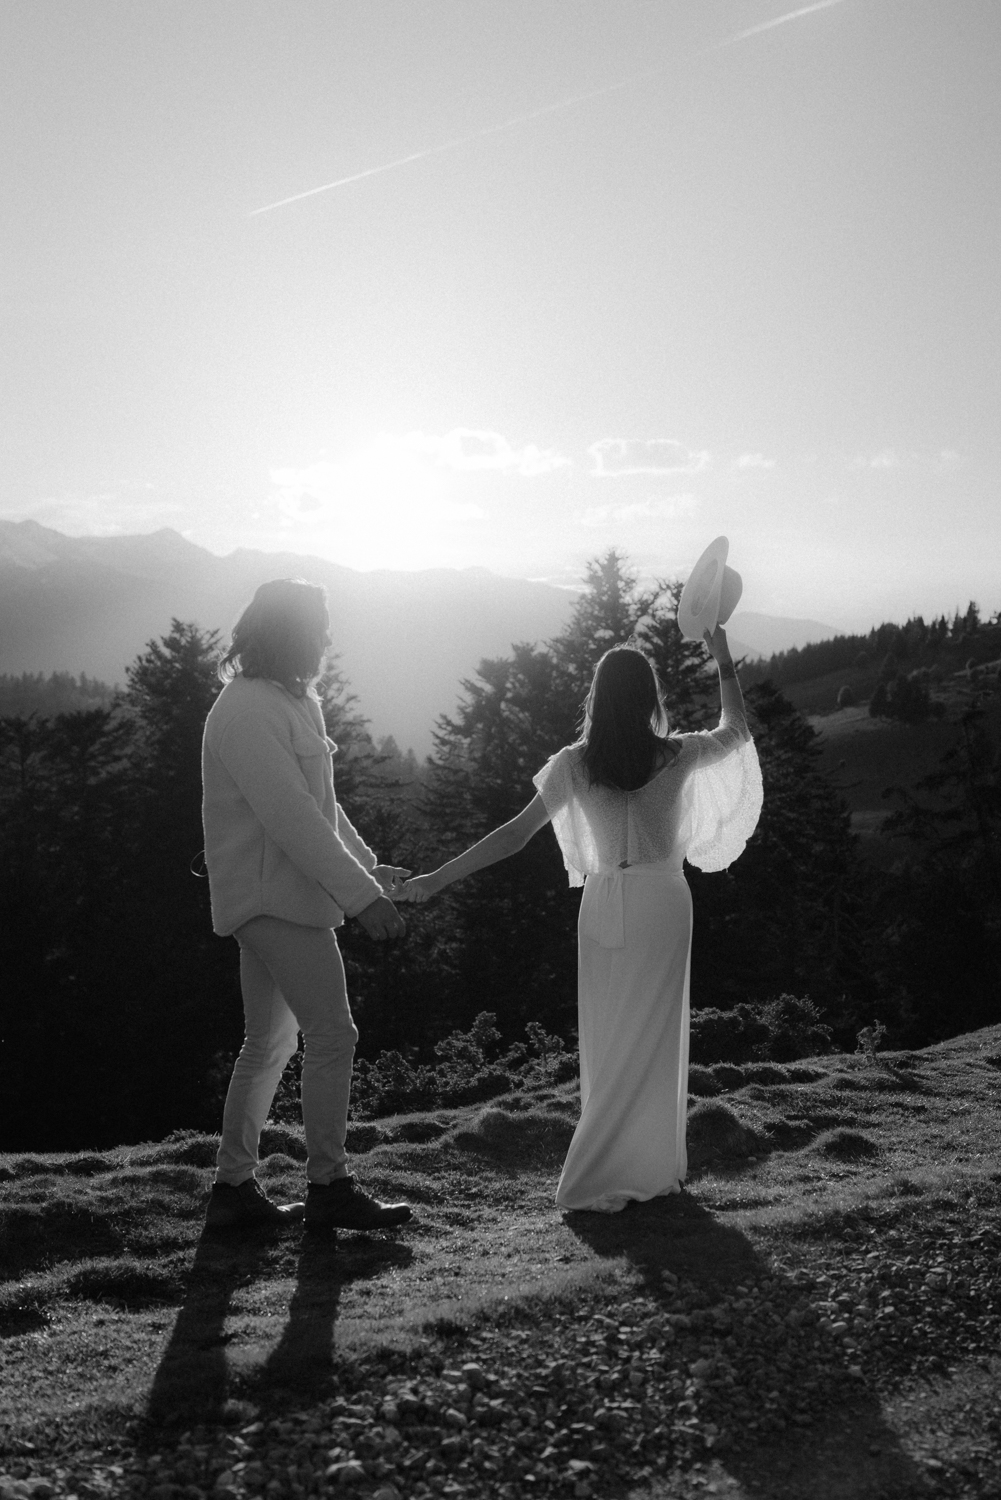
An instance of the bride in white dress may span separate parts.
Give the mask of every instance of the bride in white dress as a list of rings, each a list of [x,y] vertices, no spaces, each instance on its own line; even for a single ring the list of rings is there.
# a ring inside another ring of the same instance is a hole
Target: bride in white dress
[[[670,735],[656,677],[647,656],[630,646],[613,647],[600,659],[592,682],[582,738],[553,756],[533,780],[538,792],[522,813],[437,870],[407,882],[399,897],[422,903],[447,885],[514,853],[551,820],[572,886],[584,886],[578,929],[578,989],[581,1113],[558,1184],[556,1200],[564,1209],[616,1212],[628,1203],[679,1191],[687,1172],[686,1131],[692,905],[683,860],[708,871],[723,870],[739,856],[756,825],[762,802],[761,775],[724,629],[720,625],[704,639],[719,668],[722,713],[716,730]]]

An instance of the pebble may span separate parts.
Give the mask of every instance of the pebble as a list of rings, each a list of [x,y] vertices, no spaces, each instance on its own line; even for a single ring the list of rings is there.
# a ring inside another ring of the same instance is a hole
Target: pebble
[[[352,1485],[364,1483],[367,1477],[365,1470],[360,1462],[351,1460],[332,1463],[325,1471],[325,1478],[333,1484],[342,1485]]]

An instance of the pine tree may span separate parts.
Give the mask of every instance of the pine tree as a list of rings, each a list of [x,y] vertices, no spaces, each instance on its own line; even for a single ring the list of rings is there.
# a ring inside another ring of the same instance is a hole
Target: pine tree
[[[210,1101],[206,1082],[219,1052],[230,1054],[238,1047],[242,1028],[236,943],[212,934],[207,880],[194,878],[202,864],[201,783],[201,744],[206,716],[222,686],[218,676],[219,636],[192,623],[173,619],[167,636],[151,641],[127,670],[123,707],[134,719],[138,745],[132,762],[136,852],[129,920],[128,969],[119,982],[128,993],[127,1022],[121,1034],[119,1108],[141,1110],[156,1133],[179,1123],[217,1125],[215,1100]]]
[[[115,980],[121,965],[121,914],[131,895],[129,761],[134,736],[132,724],[118,712],[96,709],[59,714],[50,719],[0,719],[0,802],[2,806],[0,926],[0,963],[17,1006],[3,1007],[2,1050],[9,1062],[3,1096],[3,1139],[37,1146],[66,1144],[73,1130],[96,1128],[95,1103],[108,1095],[99,1082],[115,1029]]]

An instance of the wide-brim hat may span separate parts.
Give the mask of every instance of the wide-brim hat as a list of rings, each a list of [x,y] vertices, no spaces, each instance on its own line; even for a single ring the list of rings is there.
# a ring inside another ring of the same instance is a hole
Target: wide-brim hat
[[[726,564],[729,542],[724,535],[713,540],[698,558],[683,589],[678,609],[678,626],[685,638],[695,641],[702,641],[706,630],[711,631],[728,620],[739,600],[742,592],[742,581],[739,574]]]

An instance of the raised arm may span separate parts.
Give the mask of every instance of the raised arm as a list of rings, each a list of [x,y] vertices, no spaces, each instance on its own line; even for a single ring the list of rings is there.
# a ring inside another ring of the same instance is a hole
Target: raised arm
[[[721,624],[712,632],[706,631],[704,637],[708,650],[718,664],[721,700],[721,726],[733,720],[744,721],[744,709],[741,689],[728,644],[725,631]]]
[[[506,858],[521,850],[528,842],[550,819],[550,815],[541,796],[537,794],[517,816],[494,830],[477,843],[433,872],[407,881],[397,896],[402,900],[409,900],[421,904],[450,884]]]

